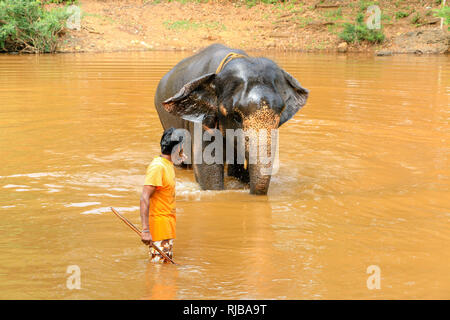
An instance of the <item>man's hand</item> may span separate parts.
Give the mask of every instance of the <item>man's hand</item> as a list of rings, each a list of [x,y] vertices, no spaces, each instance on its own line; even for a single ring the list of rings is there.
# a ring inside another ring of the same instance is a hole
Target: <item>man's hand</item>
[[[151,235],[149,231],[149,205],[150,197],[152,196],[156,189],[156,187],[151,185],[144,185],[140,201],[140,212],[142,227],[142,231],[147,231],[145,232],[141,232],[141,239],[143,243],[147,245],[151,245],[152,239]]]
[[[148,232],[141,232],[141,239],[144,244],[147,245],[151,246],[152,242],[152,238],[150,233]]]
[[[187,157],[185,153],[184,152],[183,148],[181,148],[179,154],[179,158],[180,156],[181,162],[188,160],[187,159]]]

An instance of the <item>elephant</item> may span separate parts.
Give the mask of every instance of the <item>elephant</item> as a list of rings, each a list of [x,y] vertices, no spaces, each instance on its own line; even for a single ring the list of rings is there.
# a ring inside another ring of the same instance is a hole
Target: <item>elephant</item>
[[[290,119],[305,105],[309,92],[296,79],[270,59],[262,57],[251,57],[241,50],[233,49],[221,44],[214,44],[193,55],[182,60],[159,81],[155,96],[155,107],[164,130],[171,127],[185,129],[193,136],[196,123],[202,123],[202,134],[210,129],[218,130],[223,138],[227,129],[242,130],[246,132],[250,130],[275,130]],[[251,194],[266,195],[269,187],[271,174],[264,173],[261,169],[270,165],[258,161],[247,165],[249,156],[248,137],[244,140],[236,141],[226,148],[234,148],[234,154],[245,144],[245,163],[227,163],[227,174],[249,184]],[[196,180],[203,190],[224,190],[225,163],[206,163],[192,164]],[[203,152],[208,145],[208,141],[194,142],[191,148],[194,159],[196,154]],[[269,140],[269,147],[272,151],[274,142]]]

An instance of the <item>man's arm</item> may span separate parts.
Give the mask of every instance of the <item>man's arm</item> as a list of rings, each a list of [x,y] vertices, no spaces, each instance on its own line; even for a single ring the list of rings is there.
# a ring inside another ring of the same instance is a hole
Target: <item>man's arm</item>
[[[144,185],[140,200],[140,214],[141,218],[142,228],[141,238],[143,243],[147,245],[151,245],[152,240],[151,235],[149,231],[149,205],[150,199],[157,187],[149,185]]]

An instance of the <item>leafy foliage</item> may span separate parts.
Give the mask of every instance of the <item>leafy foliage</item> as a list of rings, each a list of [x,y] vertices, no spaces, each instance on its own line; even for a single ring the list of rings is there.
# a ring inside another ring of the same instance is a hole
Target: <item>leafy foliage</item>
[[[373,5],[378,5],[378,2],[376,1],[370,1],[360,0],[359,3],[359,7],[360,11],[364,11],[368,9],[367,8]]]
[[[404,18],[409,16],[410,14],[409,12],[399,11],[398,10],[395,14],[395,17],[398,19]]]
[[[78,0],[44,0],[43,2],[48,3],[63,4],[61,3],[70,4],[77,4],[78,2]]]
[[[353,43],[363,41],[367,41],[371,43],[383,43],[385,36],[382,29],[369,29],[364,22],[364,16],[362,13],[358,13],[355,24],[346,23],[342,26],[344,27],[342,31],[339,35],[340,38],[346,42]]]
[[[226,30],[226,26],[221,23],[217,22],[198,22],[187,20],[178,20],[176,21],[164,21],[163,24],[167,29],[178,30],[186,30],[193,29],[193,30],[201,28],[210,29],[222,30]]]
[[[341,8],[337,8],[339,9],[329,11],[324,13],[324,16],[330,19],[331,20],[338,20],[343,18],[342,14],[342,10]]]
[[[58,36],[64,28],[64,21],[68,18],[68,14],[62,9],[54,9],[50,11],[45,10],[40,1],[32,0],[0,0],[0,51],[35,53],[48,53],[56,51],[58,43]]]
[[[446,6],[439,9],[435,9],[435,16],[439,17],[444,18],[444,24],[448,25],[450,25],[450,6]],[[448,28],[448,30],[450,30],[450,26]]]
[[[419,13],[416,13],[411,19],[411,23],[414,24],[419,24],[420,20],[421,22],[421,17]]]
[[[246,6],[250,8],[256,5],[261,3],[264,4],[277,4],[279,2],[284,2],[280,0],[243,0]]]

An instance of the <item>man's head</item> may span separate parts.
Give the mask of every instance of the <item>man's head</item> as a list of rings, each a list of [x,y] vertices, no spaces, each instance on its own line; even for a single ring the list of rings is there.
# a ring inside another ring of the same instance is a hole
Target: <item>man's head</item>
[[[165,130],[161,138],[160,144],[161,148],[161,153],[165,155],[171,155],[174,147],[176,147],[179,143],[180,145],[180,152],[182,147],[181,144],[183,140],[183,136],[177,137],[173,134],[176,129],[172,127],[170,128]]]

